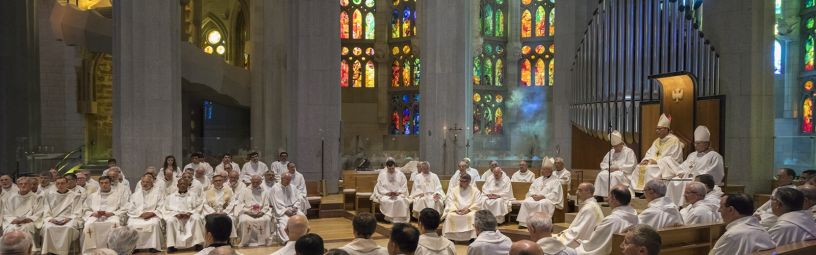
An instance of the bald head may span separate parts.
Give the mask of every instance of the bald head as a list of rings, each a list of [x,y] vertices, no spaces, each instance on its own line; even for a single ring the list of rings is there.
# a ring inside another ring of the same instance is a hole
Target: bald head
[[[306,216],[300,215],[294,215],[289,218],[285,230],[288,235],[290,240],[296,240],[302,236],[309,232],[309,224],[308,220]]]
[[[577,197],[579,202],[583,202],[583,201],[592,197],[594,193],[595,189],[593,184],[592,183],[584,182],[579,185],[576,194]]]
[[[800,186],[797,188],[803,193],[804,197],[804,201],[803,208],[810,208],[814,206],[816,206],[816,186],[807,184]]]
[[[536,243],[532,241],[528,240],[521,240],[512,244],[509,255],[544,255],[544,253],[540,246]]]
[[[20,231],[15,230],[4,234],[0,240],[0,254],[31,254],[32,243],[32,239],[27,233]]]

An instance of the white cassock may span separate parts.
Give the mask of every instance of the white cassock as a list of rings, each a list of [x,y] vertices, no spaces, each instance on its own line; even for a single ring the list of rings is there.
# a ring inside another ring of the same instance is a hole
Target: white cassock
[[[476,255],[509,254],[512,243],[511,239],[504,235],[500,231],[497,230],[493,231],[482,231],[470,245],[468,245],[467,251],[467,255]]]
[[[280,184],[276,184],[269,193],[269,198],[272,209],[269,213],[277,220],[277,229],[274,230],[277,237],[281,242],[285,242],[289,241],[288,235],[285,230],[289,217],[285,214],[289,210],[295,210],[297,215],[305,215],[305,208],[308,203],[308,201],[298,194],[298,190],[292,185],[284,186]]]
[[[562,243],[574,248],[579,244],[581,240],[588,240],[596,226],[600,224],[604,217],[603,212],[600,206],[594,198],[590,197],[581,203],[580,208],[576,216],[567,229],[561,232],[558,236],[558,238]]]
[[[163,218],[166,223],[166,229],[167,237],[166,246],[180,249],[192,247],[195,245],[204,243],[204,219],[202,215],[203,205],[202,201],[189,191],[182,194],[177,191],[166,198],[162,212]],[[176,217],[178,213],[192,213],[189,218],[184,219],[180,219]]]
[[[129,185],[128,184],[118,183],[112,183],[111,186],[111,192],[119,192],[122,196],[126,197],[130,197],[132,194],[132,192]]]
[[[771,249],[777,247],[770,236],[754,217],[746,216],[729,223],[726,227],[725,233],[719,238],[708,255],[728,255],[749,254],[753,252]]]
[[[86,180],[86,184],[85,186],[86,190],[91,190],[95,192],[95,191],[99,189],[99,185],[98,181],[94,179],[89,176],[86,176],[89,178]]]
[[[594,183],[595,190],[593,195],[598,196],[607,197],[609,192],[610,187],[614,187],[619,185],[630,186],[630,178],[635,168],[638,163],[634,151],[626,146],[625,145],[619,153],[612,149],[606,154],[600,164],[601,173],[599,172]],[[616,168],[620,170],[611,173],[611,181],[609,171],[610,166],[614,169]]]
[[[617,243],[611,243],[612,237],[615,234],[620,233],[632,226],[638,224],[638,218],[635,210],[632,207],[628,206],[620,206],[613,209],[610,215],[606,216],[595,229],[588,240],[583,240],[581,244],[576,249],[577,254],[598,254],[598,255],[611,253],[612,245],[620,245]]]
[[[517,171],[512,175],[511,182],[529,182],[527,183],[533,182],[535,178],[535,174],[531,171],[528,170],[528,171],[521,172],[523,171]]]
[[[82,247],[83,251],[95,248],[107,248],[107,237],[112,228],[121,226],[128,208],[128,197],[124,197],[121,192],[114,192],[113,190],[106,192],[100,190],[87,196],[84,205],[83,216],[85,221],[83,230]],[[103,211],[113,213],[113,215],[109,217],[104,216],[98,217],[93,216],[96,212]]]
[[[268,166],[263,162],[259,160],[257,163],[250,161],[245,163],[241,169],[240,174],[240,180],[248,183],[253,175],[263,176],[263,174],[269,170]]]
[[[174,177],[170,180],[167,180],[163,178],[165,177],[160,177],[162,186],[160,186],[163,190],[164,194],[169,196],[170,195],[176,192],[177,190],[178,179]],[[189,193],[189,189],[188,187],[188,191]]]
[[[82,188],[86,193],[86,197],[91,194],[97,191],[99,187],[98,185],[96,186],[89,184],[91,183],[86,183],[86,185],[84,186],[76,186]]]
[[[698,224],[711,224],[723,221],[718,211],[718,204],[716,205],[704,200],[700,200],[692,204],[687,205],[679,212],[683,218],[683,223],[687,225]]]
[[[48,193],[56,191],[56,189],[55,185],[51,184],[45,187],[41,186],[40,186],[37,191],[36,194],[40,196],[43,196]]]
[[[198,177],[196,177],[194,176],[193,180],[197,181],[202,189],[202,191],[205,191],[211,188],[211,178],[206,176]]]
[[[420,235],[416,251],[415,250],[414,255],[456,255],[456,249],[454,243],[447,239],[439,236],[436,232],[431,232]]]
[[[724,194],[719,186],[714,186],[713,190],[709,191],[705,196],[704,199],[705,202],[710,203],[715,205],[718,210],[719,208],[720,200],[722,196]]]
[[[237,222],[234,216],[235,203],[236,204],[234,196],[235,195],[229,187],[223,185],[220,190],[210,186],[211,187],[204,192],[202,197],[204,202],[203,207],[202,214],[206,216],[207,215],[216,213],[225,214],[231,218],[233,222]],[[237,237],[236,224],[232,224],[232,228],[230,237],[233,238]]]
[[[577,254],[575,250],[563,244],[561,241],[554,237],[547,237],[539,239],[536,243],[543,249],[545,255],[575,255]]]
[[[242,190],[236,201],[236,211],[238,220],[237,225],[238,234],[241,238],[240,247],[266,245],[270,244],[269,239],[272,232],[272,219],[269,214],[271,209],[268,198],[268,192],[261,187],[253,188],[251,186]],[[256,218],[248,214],[258,215],[260,212],[261,216]]]
[[[778,218],[777,216],[773,214],[771,207],[771,200],[765,201],[765,203],[755,210],[754,215],[760,217],[761,219],[759,222],[766,230],[775,224]],[[773,197],[776,192],[778,188],[784,188],[782,187],[791,188],[796,188],[796,186],[792,184],[787,185],[775,188],[772,192],[771,197]]]
[[[683,219],[676,205],[668,198],[664,196],[664,197],[657,198],[648,203],[648,207],[641,212],[638,216],[638,220],[640,224],[645,224],[651,226],[656,229],[660,229],[673,226],[679,226],[683,224]]]
[[[272,255],[295,255],[296,253],[295,247],[296,241],[289,241],[282,247],[276,251],[271,254]]]
[[[563,170],[557,171],[559,170],[554,170],[552,174],[553,175],[557,177],[562,185],[567,185],[567,187],[571,186],[569,185],[571,180],[571,174],[569,170],[565,168],[561,169]]]
[[[214,172],[211,174],[207,174],[207,177],[211,177],[210,178],[217,172],[221,171],[225,171],[224,168],[224,164],[222,160],[214,169]],[[241,171],[241,168],[238,164],[234,162],[230,162],[230,165],[233,167],[230,169],[237,171]]]
[[[2,227],[3,233],[7,233],[11,231],[17,230],[28,233],[31,237],[36,237],[38,226],[42,224],[43,208],[42,198],[44,197],[31,192],[24,195],[20,195],[19,192],[15,194],[10,194],[8,198],[2,203]],[[11,222],[16,219],[24,219],[25,217],[33,221],[29,223],[19,224],[12,224]],[[40,245],[38,242],[33,242],[35,252],[40,249]],[[55,185],[50,185],[48,186],[52,187]]]
[[[0,193],[0,200],[1,200],[5,201],[11,194],[18,193],[19,191],[19,189],[16,184],[12,183],[10,187],[8,189],[4,188],[2,188],[2,193]]]
[[[484,180],[480,175],[478,170],[474,168],[470,167],[466,170],[467,173],[471,175],[472,178],[471,183],[475,183],[477,181]],[[489,172],[488,170],[487,172]]]
[[[376,185],[371,196],[371,200],[380,204],[380,210],[385,216],[386,221],[397,223],[398,222],[409,222],[409,209],[411,202],[408,198],[407,181],[405,175],[401,172],[396,170],[392,173],[385,169],[379,172]],[[400,194],[397,196],[387,196],[391,192],[396,192]]]
[[[303,211],[305,212],[306,210],[311,208],[311,206],[308,202],[307,198],[308,191],[307,190],[304,176],[299,172],[296,170],[292,175],[291,173],[292,177],[290,184],[294,189],[298,191],[301,197],[304,201],[307,201],[303,206]],[[280,176],[276,176],[278,179],[279,180],[279,177]],[[281,183],[278,180],[278,182],[276,183]]]
[[[213,167],[208,163],[202,161],[196,164],[195,164],[191,162],[184,166],[184,168],[180,169],[175,169],[177,170],[175,175],[176,178],[180,178],[182,176],[183,172],[184,169],[188,169],[189,168],[194,170],[194,171],[200,167],[204,167],[205,169],[205,175],[209,176],[210,178],[213,174]],[[232,168],[236,170],[239,168]]]
[[[280,182],[280,177],[283,173],[288,171],[288,166],[287,168],[288,161],[282,161],[284,162],[279,161],[275,161],[270,164],[270,168],[275,174],[275,178],[276,182]]]
[[[379,246],[374,240],[370,239],[359,238],[355,238],[354,240],[339,248],[351,255],[389,255],[387,248]]]
[[[429,172],[428,174],[416,174],[410,195],[410,196],[413,201],[413,213],[415,217],[418,217],[419,212],[426,208],[431,208],[439,212],[443,211],[445,199],[445,194],[442,189],[441,183],[437,175]],[[438,194],[439,199],[433,198]]]
[[[136,249],[151,249],[161,250],[163,238],[163,230],[161,224],[162,213],[161,209],[164,204],[165,195],[161,189],[153,187],[149,190],[145,190],[141,187],[135,191],[131,196],[128,212],[128,218],[127,225],[138,232],[138,237]],[[156,215],[148,219],[139,218],[140,214],[150,212]]]
[[[51,253],[62,255],[71,253],[71,244],[79,237],[79,231],[81,218],[82,204],[80,203],[81,195],[71,191],[65,193],[53,192],[43,198],[43,207],[42,246],[42,254]],[[53,220],[64,220],[67,219],[70,221],[62,225],[57,225],[48,221]]]
[[[462,190],[460,185],[451,184],[455,185],[454,189],[447,195],[446,208],[442,216],[444,223],[442,231],[445,238],[457,241],[467,241],[476,237],[475,231],[473,225],[476,211],[480,209],[482,194],[475,186],[471,185],[467,188]],[[460,216],[456,211],[461,209],[470,209],[469,213]]]
[[[247,185],[240,181],[238,181],[238,182],[234,184],[230,182],[226,183],[230,186],[229,187],[233,192],[233,194],[236,194],[235,199],[238,199],[243,191],[243,190],[247,188]],[[236,204],[236,206],[241,206],[238,204]]]
[[[703,174],[708,174],[712,176],[716,185],[721,183],[724,176],[724,169],[722,155],[712,150],[701,153],[696,152],[692,152],[683,163],[678,165],[672,161],[664,161],[669,167],[674,175],[683,178],[692,179],[696,176]],[[666,196],[672,199],[677,205],[681,205],[685,203],[683,195],[687,181],[671,181],[667,183],[667,192]]]
[[[812,213],[808,210],[802,210],[785,213],[779,216],[776,224],[769,229],[768,232],[771,238],[776,244],[778,246],[809,240],[816,239],[816,224],[812,217]]]
[[[495,176],[491,174],[491,175],[487,177],[485,182],[482,187],[482,192],[483,196],[481,208],[491,211],[496,218],[499,225],[505,221],[505,215],[510,212],[511,204],[514,199],[510,179],[503,172],[500,180],[496,180]],[[495,199],[491,199],[486,195],[491,194],[500,195]]]
[[[643,190],[643,186],[649,181],[653,179],[659,179],[663,177],[669,178],[673,176],[672,171],[667,164],[667,161],[674,161],[674,163],[678,163],[682,162],[683,149],[684,145],[674,134],[668,134],[665,138],[656,138],[642,160],[655,160],[657,164],[636,167],[632,175],[632,186],[634,190],[639,192]]]
[[[526,222],[528,215],[534,212],[544,212],[551,216],[553,215],[555,208],[563,209],[563,192],[561,182],[554,174],[549,177],[539,177],[532,183],[524,201],[523,200],[517,218],[520,226],[526,226]],[[545,197],[542,199],[537,201],[532,198],[533,195],[540,195]]]
[[[449,181],[448,189],[445,193],[445,194],[449,194],[456,187],[458,187],[460,174],[461,172],[457,169],[451,177]],[[471,186],[476,187],[475,183],[480,177],[477,172],[475,175],[471,174]]]

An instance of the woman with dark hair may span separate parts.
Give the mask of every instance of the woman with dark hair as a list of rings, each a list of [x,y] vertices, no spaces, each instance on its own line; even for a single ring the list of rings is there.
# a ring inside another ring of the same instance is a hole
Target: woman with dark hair
[[[166,156],[162,165],[162,169],[158,172],[163,175],[166,169],[170,168],[171,170],[172,168],[175,173],[180,173],[181,171],[179,167],[178,166],[176,159],[173,155],[170,155]]]

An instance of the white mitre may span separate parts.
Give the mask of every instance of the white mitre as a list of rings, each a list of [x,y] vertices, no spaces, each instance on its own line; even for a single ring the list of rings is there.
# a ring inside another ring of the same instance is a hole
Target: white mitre
[[[671,120],[666,114],[661,114],[658,121],[657,126],[658,127],[670,128]]]
[[[610,134],[610,142],[612,146],[615,146],[620,144],[623,143],[623,139],[621,133],[616,130]]]
[[[707,127],[705,126],[700,125],[695,129],[694,134],[694,141],[697,142],[709,142],[710,140],[710,133]]]

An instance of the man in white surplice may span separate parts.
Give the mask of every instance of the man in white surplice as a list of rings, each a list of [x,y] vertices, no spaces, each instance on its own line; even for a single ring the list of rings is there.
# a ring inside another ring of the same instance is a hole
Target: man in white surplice
[[[107,174],[102,174],[110,177],[112,182],[112,192],[121,192],[124,197],[130,197],[132,193],[128,180],[123,178],[121,174],[121,169],[115,166],[107,169]]]
[[[200,167],[204,167],[206,169],[206,173],[208,176],[212,176],[213,172],[213,167],[207,162],[206,162],[203,154],[199,152],[196,152],[191,155],[191,162],[184,166],[184,168],[179,169],[179,171],[175,174],[177,178],[180,178],[184,170],[188,168],[192,169],[196,169]]]
[[[475,212],[480,209],[480,206],[482,197],[481,193],[471,182],[472,177],[467,174],[462,176],[458,179],[458,183],[453,183],[454,188],[447,194],[446,207],[442,218],[444,221],[442,232],[444,237],[456,241],[467,241],[476,237],[473,224]]]
[[[779,188],[772,199],[772,211],[778,218],[777,222],[768,231],[771,238],[775,241],[777,246],[809,240],[816,239],[816,225],[809,210],[803,210],[804,198],[804,194],[800,191],[794,188]]]
[[[256,175],[261,175],[269,170],[268,166],[263,162],[259,160],[259,152],[252,152],[248,154],[249,161],[244,164],[240,171],[241,177],[240,175],[240,180],[246,184],[250,183],[251,176]]]
[[[286,166],[288,171],[292,178],[291,180],[291,184],[295,190],[297,190],[303,200],[307,201],[307,192],[305,180],[304,176],[298,171],[294,162],[288,162]],[[303,206],[303,212],[311,208],[310,203],[306,202]],[[282,174],[280,175],[276,175],[276,178],[281,179]]]
[[[292,175],[288,172],[284,172],[281,177],[280,182],[275,185],[268,193],[269,199],[269,203],[272,208],[269,213],[273,217],[275,218],[277,223],[275,233],[280,243],[286,243],[289,239],[285,229],[286,226],[290,217],[296,215],[305,215],[306,205],[308,201],[304,199],[299,195],[298,191],[291,182],[292,180]]]
[[[563,209],[564,200],[563,197],[564,192],[560,181],[553,173],[554,165],[552,160],[544,159],[541,171],[541,176],[532,183],[524,201],[522,202],[519,213],[517,217],[520,226],[526,226],[526,219],[530,213],[541,211],[546,213],[552,216],[554,212],[555,208]]]
[[[429,164],[427,161],[423,161],[418,164],[418,173],[415,177],[410,196],[413,201],[413,216],[418,217],[420,212],[426,208],[431,208],[440,213],[444,208],[445,194],[442,189],[441,183],[438,177],[435,173],[431,173]]]
[[[236,196],[241,196],[240,195],[247,186],[247,184],[246,184],[240,180],[240,173],[237,171],[232,170],[228,174],[228,184],[230,188]],[[261,173],[256,175],[260,176],[259,177],[263,175],[263,173]],[[251,182],[251,175],[249,181]]]
[[[280,152],[279,155],[278,160],[271,163],[270,166],[270,170],[272,170],[274,174],[275,182],[278,182],[280,178],[280,175],[288,170],[288,153],[286,152]]]
[[[527,220],[528,226],[528,231],[530,234],[530,240],[535,241],[544,252],[544,254],[561,255],[575,255],[576,253],[574,249],[565,245],[562,241],[552,235],[553,226],[551,216],[543,212],[537,212],[530,215]]]
[[[667,197],[665,195],[667,188],[662,180],[651,180],[644,186],[644,195],[649,206],[638,215],[639,223],[649,225],[658,230],[666,227],[679,226],[683,224],[683,219],[676,205]]]
[[[475,185],[476,182],[482,180],[478,170],[472,167],[471,166],[472,163],[470,158],[465,157],[463,160],[466,163],[465,168],[467,173],[471,175],[474,179],[471,180],[472,185]],[[498,165],[497,161],[494,165]]]
[[[601,172],[596,177],[594,184],[595,190],[593,196],[608,197],[609,188],[619,185],[630,186],[630,178],[637,164],[635,152],[624,143],[622,135],[616,130],[610,136],[610,141],[613,148],[605,155],[600,163]]]
[[[83,251],[95,248],[105,248],[108,234],[112,228],[120,226],[124,220],[123,216],[126,212],[129,198],[124,196],[122,192],[114,192],[111,185],[112,179],[106,176],[99,177],[99,191],[87,195],[84,205],[84,214],[83,243],[82,247]]]
[[[687,204],[680,212],[683,219],[684,224],[688,225],[697,224],[712,224],[721,221],[718,209],[719,204],[713,204],[705,200],[706,193],[707,189],[704,183],[697,182],[691,182],[686,184],[686,187],[684,193],[684,198]]]
[[[576,197],[580,208],[576,216],[570,224],[568,228],[561,232],[557,237],[562,243],[570,247],[577,247],[582,240],[586,240],[590,238],[592,232],[599,223],[603,220],[604,216],[601,208],[593,196],[594,188],[591,183],[583,183],[578,186],[576,193]]]
[[[0,199],[1,199],[5,200],[8,196],[9,195],[18,192],[19,190],[17,186],[9,175],[3,175],[1,176],[0,177],[0,188],[2,188],[2,190],[0,194]]]
[[[161,188],[163,189],[165,194],[168,195],[175,193],[177,189],[178,178],[182,177],[180,176],[177,178],[175,174],[176,173],[173,169],[169,168],[167,168],[163,170],[163,172],[158,179],[161,179],[160,183],[162,184]]]
[[[169,252],[174,252],[176,249],[194,247],[200,248],[204,241],[204,219],[202,215],[202,209],[203,203],[198,197],[189,192],[190,180],[184,179],[177,183],[177,190],[166,198],[162,210],[163,218],[166,223],[167,240],[166,243]]]
[[[536,178],[534,173],[533,172],[528,170],[528,165],[527,161],[523,160],[522,159],[519,163],[519,170],[517,171],[512,175],[511,182],[528,182],[528,183],[532,182]]]
[[[754,207],[752,198],[745,194],[730,194],[722,197],[719,209],[726,231],[715,243],[708,255],[724,255],[747,254],[758,251],[772,249],[776,247],[776,245],[764,228],[759,223],[756,218],[751,216]]]
[[[18,180],[18,192],[14,194],[10,194],[2,204],[2,229],[4,234],[17,230],[28,233],[32,237],[37,235],[37,229],[36,225],[41,224],[42,210],[42,198],[46,195],[40,196],[35,193],[30,191],[31,181],[27,178],[22,178],[22,180]],[[38,242],[33,242],[34,245],[33,250],[38,252],[40,247]],[[51,193],[44,190],[43,194]]]
[[[562,185],[566,185],[569,189],[570,186],[571,178],[571,172],[567,169],[565,168],[565,164],[563,158],[559,157],[554,157],[553,160],[554,169],[553,174],[554,175],[558,178]],[[564,191],[567,192],[569,191]]]
[[[468,163],[463,160],[458,163],[458,168],[451,177],[450,179],[448,188],[445,194],[450,194],[454,188],[458,185],[461,174],[467,174],[471,176],[471,185],[475,186],[475,182],[479,180],[480,176],[477,172],[471,174],[470,172]]]
[[[500,255],[509,254],[510,249],[512,242],[509,238],[497,230],[496,216],[492,215],[489,210],[478,210],[474,216],[474,226],[477,237],[472,243],[468,245],[467,251],[467,255]]]
[[[395,162],[389,158],[386,162],[386,169],[380,171],[378,176],[377,181],[371,196],[371,200],[380,204],[380,212],[385,215],[385,220],[394,223],[409,222],[409,207],[411,202],[408,198],[407,181],[406,177],[401,171],[397,171],[395,167]]]
[[[635,209],[629,206],[632,196],[627,187],[620,185],[613,187],[609,196],[609,204],[612,209],[610,215],[606,216],[594,230],[588,240],[583,240],[576,250],[579,255],[587,254],[598,255],[611,253],[612,245],[620,245],[611,241],[614,234],[622,232],[630,227],[638,224],[638,218]]]
[[[57,191],[45,195],[43,199],[43,205],[42,248],[42,254],[51,253],[61,255],[70,253],[72,244],[79,236],[79,229],[81,226],[81,215],[82,207],[80,194],[73,192],[68,189],[68,182],[65,177],[61,176],[55,180]]]
[[[776,222],[778,217],[772,212],[772,204],[771,200],[769,200],[755,210],[756,211],[752,214],[760,219],[760,224],[767,229],[774,225]],[[773,197],[777,189],[785,187],[791,188],[795,188],[793,181],[796,177],[796,173],[793,169],[787,168],[779,169],[775,178],[777,187],[772,192],[771,196]]]
[[[271,244],[269,238],[272,231],[272,218],[270,214],[270,202],[268,198],[269,193],[261,186],[262,178],[260,175],[253,175],[250,179],[250,186],[242,189],[238,196],[236,203],[236,210],[238,221],[237,226],[238,234],[241,238],[240,247],[253,246],[257,246]]]
[[[193,179],[199,182],[200,183],[203,190],[201,191],[205,191],[209,189],[212,181],[211,182],[212,178],[213,177],[218,175],[214,173],[212,177],[206,176],[206,169],[202,166],[198,167],[200,168],[195,169],[195,173],[194,174]],[[228,169],[232,168],[228,164],[227,169]],[[216,170],[216,172],[220,171],[222,170]]]
[[[670,117],[661,113],[655,132],[658,137],[654,141],[639,165],[633,173],[632,180],[632,186],[635,191],[642,191],[643,185],[650,180],[655,179],[672,176],[672,171],[667,164],[670,161],[674,161],[674,163],[678,163],[682,162],[683,150],[684,144],[674,135],[671,132],[670,126],[671,122]]]
[[[154,177],[149,174],[144,174],[141,179],[141,184],[131,196],[128,212],[128,218],[127,225],[138,232],[138,237],[136,249],[150,249],[159,250],[162,248],[163,232],[161,225],[161,218],[162,216],[161,209],[164,204],[165,195],[161,189],[154,187],[153,183]]]
[[[219,170],[224,171],[228,170],[228,168],[225,168],[225,165],[230,165],[231,170],[241,171],[240,170],[240,166],[236,163],[232,161],[232,155],[228,153],[225,153],[222,158],[222,161],[214,168],[212,173],[209,173],[205,176],[210,177],[212,177],[215,173],[219,171]]]
[[[482,203],[480,207],[485,210],[489,210],[496,218],[499,225],[505,221],[505,215],[510,212],[511,204],[514,199],[512,191],[511,181],[504,172],[502,168],[497,166],[491,170],[493,173],[485,178],[485,182],[482,187],[482,192],[483,196]]]
[[[672,161],[666,161],[675,176],[681,178],[692,178],[702,174],[708,174],[713,177],[715,184],[719,184],[723,182],[724,172],[723,159],[721,155],[710,148],[710,133],[707,127],[703,126],[699,126],[695,129],[694,136],[694,145],[695,151],[688,155],[687,159],[683,163],[678,165]],[[668,184],[668,190],[667,195],[675,204],[680,205],[684,204],[682,196],[686,181],[673,181]]]
[[[235,222],[234,214],[234,210],[236,202],[234,198],[235,195],[230,188],[225,186],[224,183],[226,178],[218,173],[223,171],[219,170],[216,170],[216,174],[213,175],[212,184],[209,189],[205,190],[202,196],[204,200],[203,210],[202,214],[206,216],[210,214],[226,214]],[[232,227],[231,238],[237,237],[237,234],[235,230],[235,223],[230,227]]]
[[[485,181],[493,174],[492,170],[497,167],[499,167],[498,161],[494,160],[492,160],[489,164],[489,166],[487,170],[482,174],[478,181]]]

